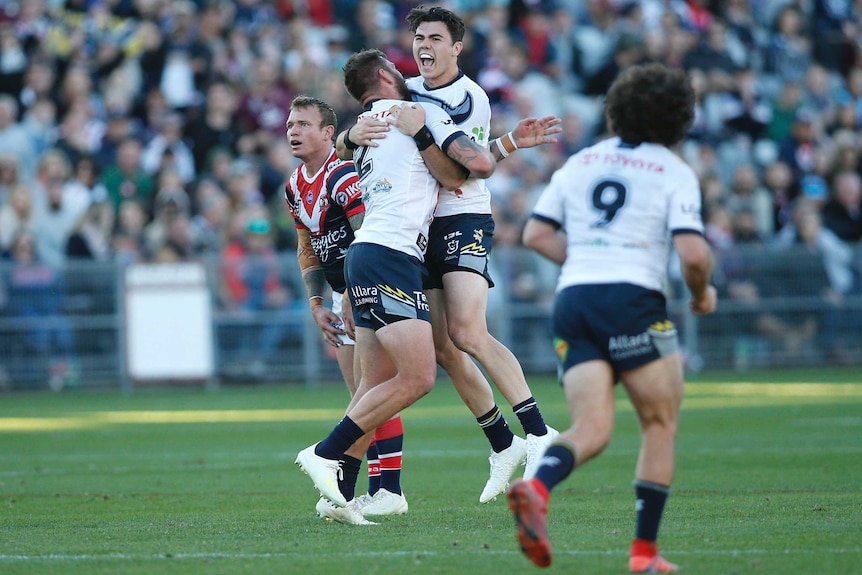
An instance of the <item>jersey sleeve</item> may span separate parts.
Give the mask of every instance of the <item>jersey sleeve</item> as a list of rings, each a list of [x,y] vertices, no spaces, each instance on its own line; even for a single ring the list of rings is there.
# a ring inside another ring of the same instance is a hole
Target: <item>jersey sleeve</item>
[[[562,227],[564,223],[565,208],[564,201],[566,179],[563,173],[565,171],[561,170],[554,173],[549,183],[541,194],[532,211],[531,217],[551,225],[558,229]]]
[[[327,179],[327,191],[331,199],[343,209],[348,218],[364,212],[364,205],[362,201],[362,193],[359,184],[359,179],[353,161],[340,161],[333,166]]]
[[[445,153],[450,143],[459,136],[465,134],[452,120],[447,113],[439,107],[432,104],[424,103],[420,103],[424,108],[426,116],[425,122],[434,137],[436,142]]]
[[[295,228],[305,228],[306,226],[302,223],[298,214],[296,211],[296,194],[291,185],[293,178],[289,178],[285,186],[284,195],[285,193],[285,201],[294,220]]]
[[[700,187],[695,173],[686,166],[677,176],[670,197],[667,225],[672,234],[692,232],[702,234],[704,233],[704,226],[702,218],[702,203]]]

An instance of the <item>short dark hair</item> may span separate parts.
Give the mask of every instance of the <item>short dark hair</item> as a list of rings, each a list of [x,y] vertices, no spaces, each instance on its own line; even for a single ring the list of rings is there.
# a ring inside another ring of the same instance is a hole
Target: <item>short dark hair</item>
[[[416,32],[419,25],[425,22],[443,22],[447,28],[452,38],[453,42],[462,42],[465,32],[465,23],[458,15],[447,9],[440,7],[425,8],[424,6],[419,6],[410,10],[406,18],[412,32]]]
[[[672,146],[684,138],[694,118],[695,93],[684,70],[669,68],[661,63],[649,63],[632,66],[623,70],[614,81],[607,94],[605,101],[606,116],[612,131],[627,143],[635,145],[646,142]]]
[[[330,126],[337,127],[337,117],[335,112],[331,106],[325,102],[317,98],[304,95],[298,95],[292,100],[290,109],[303,108],[307,108],[314,107],[318,109],[322,118],[321,127]]]
[[[382,51],[375,49],[366,49],[351,55],[343,67],[344,83],[348,92],[355,100],[361,104],[365,95],[375,89],[379,83],[379,69],[387,69],[386,64],[387,60],[386,56]]]

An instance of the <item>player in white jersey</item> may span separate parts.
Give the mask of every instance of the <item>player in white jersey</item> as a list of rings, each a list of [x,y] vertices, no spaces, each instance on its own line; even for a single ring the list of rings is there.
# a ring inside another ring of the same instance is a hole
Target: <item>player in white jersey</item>
[[[288,141],[293,155],[303,162],[290,175],[285,188],[285,199],[295,222],[298,236],[297,256],[313,316],[327,343],[334,346],[340,370],[352,396],[357,389],[359,369],[353,366],[359,355],[354,354],[353,319],[350,304],[342,305],[345,288],[344,261],[348,248],[354,239],[354,230],[360,227],[365,213],[358,177],[353,162],[340,160],[335,153],[333,142],[337,121],[336,114],[328,104],[318,99],[306,96],[298,96],[293,99],[286,124]],[[400,486],[403,439],[403,424],[399,413],[377,429],[366,454],[368,465],[368,490],[353,507],[336,508],[323,498],[317,503],[317,513],[324,518],[348,524],[366,524],[364,516],[400,514],[407,511],[408,505]],[[349,502],[353,498],[361,461],[351,458],[342,465],[343,474],[339,480],[341,492]],[[332,310],[323,305],[325,288],[328,283],[332,293]]]
[[[346,414],[324,440],[301,451],[295,462],[310,476],[318,490],[336,506],[347,507],[347,501],[338,488],[338,479],[345,456],[361,457],[369,438],[367,433],[430,391],[437,376],[428,305],[422,290],[423,262],[429,225],[437,197],[439,181],[454,189],[472,172],[487,177],[495,168],[493,156],[455,127],[447,115],[437,107],[411,103],[403,77],[380,50],[366,50],[353,55],[344,66],[345,84],[350,94],[366,108],[366,113],[394,124],[399,130],[378,147],[357,149],[354,158],[359,173],[366,215],[346,258],[345,275],[356,327],[356,347],[360,357],[361,381]]]
[[[526,461],[525,477],[530,477],[537,467],[540,455],[557,432],[546,425],[516,357],[487,331],[486,314],[489,287],[494,285],[487,269],[493,240],[494,222],[491,213],[491,195],[483,178],[469,177],[458,189],[441,191],[431,228],[426,264],[430,274],[424,285],[431,309],[437,362],[443,367],[491,443],[490,475],[478,499],[484,504],[504,491],[515,469]],[[434,103],[446,111],[454,123],[480,145],[489,146],[498,162],[517,149],[553,142],[560,120],[554,117],[523,119],[513,131],[489,143],[491,111],[487,95],[477,84],[460,71],[457,60],[466,26],[459,16],[447,9],[418,7],[410,11],[406,19],[414,33],[413,54],[422,75],[407,81],[414,101]],[[492,390],[480,370],[467,354],[478,361],[512,407],[520,421],[527,441],[513,434],[496,404]],[[353,142],[372,145],[387,132],[384,124],[360,123],[349,131]]]
[[[546,521],[550,491],[578,467],[600,454],[611,441],[615,407],[614,385],[621,380],[638,415],[643,439],[635,471],[636,527],[628,566],[632,573],[678,571],[676,566],[660,557],[656,543],[660,522],[675,470],[675,440],[683,391],[683,370],[675,327],[668,317],[664,293],[671,237],[682,264],[683,277],[691,293],[690,310],[698,315],[714,312],[717,301],[715,288],[711,286],[712,254],[703,236],[700,189],[694,172],[668,148],[683,139],[694,116],[694,92],[685,73],[657,63],[626,68],[618,77],[606,96],[606,120],[616,136],[575,154],[557,171],[540,197],[522,235],[525,245],[562,266],[552,318],[556,349],[572,423],[545,452],[534,479],[515,482],[507,494],[516,521],[521,549],[536,565],[547,566],[552,561]]]

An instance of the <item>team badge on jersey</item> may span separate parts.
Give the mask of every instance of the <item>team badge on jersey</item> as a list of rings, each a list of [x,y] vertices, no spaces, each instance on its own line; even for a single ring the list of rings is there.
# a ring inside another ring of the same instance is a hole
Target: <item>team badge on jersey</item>
[[[559,337],[555,337],[553,343],[555,352],[559,358],[561,363],[565,363],[569,349],[569,344],[563,339]]]
[[[371,193],[386,192],[391,191],[393,187],[391,183],[385,178],[376,182],[370,189]]]

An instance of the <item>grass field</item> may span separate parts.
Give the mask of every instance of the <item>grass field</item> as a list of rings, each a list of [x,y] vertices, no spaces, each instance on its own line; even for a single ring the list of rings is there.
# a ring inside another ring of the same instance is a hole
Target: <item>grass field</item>
[[[483,506],[477,500],[487,474],[487,443],[470,415],[445,380],[434,392],[404,413],[406,432],[403,481],[411,512],[373,527],[353,527],[323,522],[312,511],[317,498],[309,480],[292,464],[297,451],[324,436],[341,414],[348,397],[341,384],[312,389],[297,387],[231,387],[209,392],[201,389],[143,390],[124,395],[118,392],[18,393],[0,395],[0,574],[198,574],[205,573],[410,574],[539,573],[518,551],[512,521],[503,498]],[[660,538],[664,554],[690,574],[803,574],[833,575],[862,573],[862,376],[860,372],[822,370],[703,375],[690,379],[684,406],[677,477]],[[635,418],[625,399],[620,398],[615,440],[602,457],[579,470],[554,492],[548,525],[556,554],[549,573],[626,574],[627,549],[633,532],[632,474],[638,446]],[[533,380],[533,389],[549,423],[562,429],[569,424],[560,390],[552,380]],[[521,430],[510,410],[503,409],[516,431]]]

